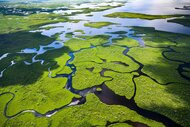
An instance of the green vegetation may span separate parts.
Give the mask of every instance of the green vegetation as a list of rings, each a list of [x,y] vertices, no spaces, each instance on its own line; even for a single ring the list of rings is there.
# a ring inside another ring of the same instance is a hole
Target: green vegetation
[[[73,79],[73,84],[74,88],[81,89],[87,88],[92,86],[97,85],[106,80],[110,80],[110,78],[102,78],[99,73],[103,68],[110,69],[114,71],[125,72],[129,72],[133,70],[134,69],[138,68],[138,65],[128,58],[123,55],[122,52],[125,48],[115,46],[107,47],[101,47],[100,45],[100,47],[89,49],[84,50],[79,53],[77,53],[73,62],[77,68],[76,76]],[[85,68],[91,68],[94,67],[93,73],[95,73],[96,74],[92,74],[92,72],[90,72]],[[105,62],[100,59],[104,59],[107,61]],[[86,78],[87,76],[89,80],[87,81],[86,82]]]
[[[3,126],[7,119],[4,115],[4,108],[8,102],[12,97],[12,95],[10,94],[3,94],[5,95],[0,95],[0,106],[1,104],[0,109],[0,119],[1,117],[0,122],[0,126]]]
[[[86,36],[84,37],[85,36],[80,36],[85,38],[86,38],[86,40],[78,39],[73,38],[66,42],[65,41],[65,46],[68,46],[72,51],[76,51],[84,48],[90,48],[92,44],[93,46],[100,45],[101,45],[107,42],[109,37],[110,36],[104,35],[97,35],[92,37]]]
[[[144,40],[146,45],[160,48],[158,47],[165,47],[165,49],[161,49],[170,52],[165,52],[166,57],[172,60],[179,60],[183,61],[188,62],[190,61],[189,56],[188,58],[190,50],[189,49],[190,45],[189,41],[190,37],[188,35],[178,34],[172,34],[172,33],[156,31],[156,30],[152,28],[135,27],[132,29],[134,29],[136,34],[144,33],[147,35],[142,39]],[[170,45],[171,49],[166,48]],[[170,51],[172,49],[175,51]],[[179,64],[178,62],[177,64]]]
[[[11,33],[15,32],[28,30],[35,29],[42,25],[53,23],[60,22],[64,22],[69,21],[68,18],[65,17],[60,15],[54,14],[46,14],[41,13],[37,14],[33,14],[28,16],[22,16],[4,15],[0,14],[0,34],[5,33]]]
[[[126,12],[116,12],[106,15],[105,16],[105,17],[109,17],[118,18],[116,17],[121,18],[137,18],[150,20],[159,19],[165,19],[166,18],[179,17],[183,15],[151,15],[138,13]]]
[[[35,63],[29,66],[22,63],[21,61],[15,65],[9,68],[5,71],[4,76],[0,79],[1,84],[3,84],[4,88],[1,86],[0,92],[7,91],[11,92],[15,94],[15,98],[9,103],[7,111],[7,115],[13,115],[17,113],[22,110],[31,109],[37,110],[38,112],[43,113],[44,113],[50,110],[61,107],[67,104],[71,101],[73,97],[78,97],[67,90],[62,88],[65,86],[67,79],[65,78],[61,78],[53,79],[48,77],[49,71],[48,73],[48,68],[51,67],[52,75],[52,76],[59,72],[69,73],[70,69],[62,66],[70,57],[66,54],[65,53],[65,49],[67,48],[62,48],[64,49],[60,49],[56,54],[47,55],[50,57],[46,57],[46,61],[48,61],[48,64],[44,65],[40,65],[40,63]],[[3,110],[5,109],[1,109],[1,111]],[[36,118],[34,119],[38,121]],[[13,123],[13,125],[15,124],[17,123]],[[25,87],[22,86],[25,85]]]
[[[139,46],[139,45],[138,41],[135,40],[130,38],[124,37],[126,38],[118,39],[114,39],[113,42],[114,45],[118,45],[122,46],[133,47]]]
[[[147,74],[161,83],[176,82],[179,83],[173,83],[166,86],[162,86],[149,78],[142,76],[140,78],[136,78],[135,80],[137,84],[137,96],[135,97],[138,104],[147,109],[155,111],[165,115],[181,124],[181,125],[188,126],[187,119],[183,120],[185,116],[189,118],[190,116],[186,115],[189,111],[188,97],[189,89],[187,85],[183,85],[183,83],[189,84],[189,82],[180,77],[180,76],[176,69],[180,62],[175,62],[168,60],[162,56],[162,52],[169,50],[168,45],[173,46],[171,47],[179,52],[168,52],[166,54],[167,57],[178,60],[178,58],[187,61],[188,54],[189,50],[184,48],[184,44],[189,45],[188,40],[189,37],[185,35],[167,33],[163,32],[156,31],[150,28],[142,28],[138,27],[133,29],[135,29],[137,33],[144,33],[148,35],[142,38],[145,40],[145,45],[150,46],[154,46],[157,48],[149,47],[137,47],[138,45],[136,41],[132,39],[126,38],[116,40],[112,43],[115,45],[118,45],[131,47],[128,54],[133,57],[138,61],[144,64],[143,72]],[[109,76],[104,79],[100,77],[99,72],[104,68],[105,68],[120,72],[125,72],[124,67],[121,69],[119,69],[119,64],[111,65],[111,61],[113,61],[108,59],[111,58],[116,61],[123,61],[129,57],[124,58],[118,55],[123,53],[117,51],[119,47],[108,46],[103,48],[99,47],[92,49],[87,49],[80,52],[76,54],[73,63],[77,66],[78,70],[73,80],[74,86],[76,88],[81,89],[92,86],[97,85],[99,81],[102,82],[105,80],[110,80],[111,77],[115,79],[111,81],[106,84],[119,95],[124,95],[129,98],[133,95],[132,74],[127,74],[114,72],[110,71],[105,72],[104,76]],[[94,78],[90,71],[84,69],[86,68],[93,68]],[[179,51],[184,54],[187,58],[180,57]],[[105,63],[98,58],[106,59]],[[85,77],[89,77],[89,83],[87,81]],[[176,42],[169,39],[173,39],[177,38]],[[129,64],[129,58],[125,63]],[[184,93],[179,93],[179,91],[184,91]],[[158,95],[163,95],[163,97],[158,97]],[[173,114],[174,110],[177,114],[175,115]],[[114,53],[117,57],[113,57]],[[179,54],[177,56],[171,54]],[[135,70],[135,66],[131,68]],[[123,89],[126,88],[127,92]],[[160,47],[166,47],[164,48],[158,48]],[[125,50],[123,48],[121,51]],[[102,53],[103,55],[98,55]],[[113,51],[111,50],[113,47]]]
[[[62,107],[63,106],[69,104],[74,96],[75,95],[63,88],[66,81],[66,79],[58,79],[54,80],[46,78],[44,79],[39,80],[41,83],[30,85],[32,86],[28,86],[26,89],[19,88],[21,89],[17,90],[17,96],[11,102],[8,107],[7,114],[8,115],[13,115],[17,113],[22,110],[30,109],[34,109],[39,112],[44,114],[45,113],[56,108]],[[43,84],[47,85],[46,86],[45,88],[43,87],[42,89]],[[56,81],[56,85],[55,83]]]
[[[163,84],[170,82],[175,82],[188,83],[188,81],[184,80],[179,74],[176,70],[178,66],[179,63],[170,61],[164,58],[161,53],[166,50],[153,48],[145,47],[146,48],[142,48],[136,47],[138,48],[132,48],[129,52],[128,54],[133,57],[138,61],[144,65],[142,71],[149,75],[155,79],[159,82]],[[150,53],[151,51],[151,55]]]
[[[10,53],[7,57],[0,60],[0,71],[6,69],[0,79],[0,126],[11,127],[16,127],[37,126],[44,127],[48,126],[53,127],[64,126],[75,127],[108,126],[107,123],[113,123],[108,127],[121,127],[132,126],[124,121],[138,122],[153,127],[164,127],[163,123],[148,119],[136,110],[144,109],[162,114],[177,123],[185,127],[189,127],[190,111],[190,68],[189,64],[190,60],[189,56],[190,50],[190,35],[174,34],[166,32],[157,31],[153,28],[139,27],[131,27],[134,32],[133,36],[144,34],[142,38],[145,44],[141,46],[138,41],[124,35],[126,31],[109,32],[104,34],[119,34],[121,38],[112,39],[113,44],[107,45],[111,37],[107,35],[86,36],[85,31],[79,29],[71,32],[64,31],[69,40],[64,43],[64,47],[54,50],[53,47],[47,47],[48,51],[42,54],[36,56],[35,60],[44,60],[43,64],[37,62],[27,66],[24,62],[26,61],[31,63],[35,54],[25,54],[19,53],[22,49],[29,48],[36,48],[37,51],[40,45],[46,45],[51,43],[56,40],[60,41],[60,33],[57,33],[51,37],[44,36],[39,33],[27,32],[33,30],[44,24],[63,22],[77,22],[80,20],[70,20],[62,15],[40,13],[26,16],[4,15],[0,15],[0,56],[6,53]],[[132,18],[148,19],[148,20],[177,17],[182,15],[152,15],[124,12],[118,12],[106,15],[107,17]],[[106,104],[99,98],[98,93],[105,95],[102,88],[95,88],[89,92],[85,90],[103,83],[118,96],[122,96],[121,99],[116,98],[110,93],[103,98],[111,103]],[[86,27],[99,28],[115,24],[111,22],[89,22],[84,24]],[[97,8],[96,9],[84,8],[82,12],[75,12],[70,15],[106,10],[114,7],[108,6]],[[36,116],[31,112],[25,112],[28,110],[34,110],[42,114],[60,108],[61,109],[50,117],[41,116]],[[84,104],[74,105],[77,101],[71,104],[72,106],[61,108],[67,105],[75,98],[80,98],[82,94],[87,96],[82,99],[86,99]],[[66,84],[71,82],[70,78],[62,77],[54,78],[59,74],[67,75],[72,74],[72,85],[73,89],[66,88]],[[73,38],[76,31],[82,34]],[[13,60],[16,64],[9,66]],[[14,116],[10,120],[7,116]],[[46,30],[54,27],[45,27]],[[76,66],[76,72],[72,73]],[[86,93],[77,90],[84,90]],[[69,53],[73,53],[73,58]],[[96,89],[95,93],[91,92]]]
[[[67,33],[66,33],[65,37],[68,38],[72,38],[73,37],[73,33],[71,32]]]
[[[115,32],[110,32],[108,33],[115,34],[127,34],[127,32],[125,31],[117,31]]]
[[[153,77],[158,81],[162,83],[173,82],[179,82],[177,83],[172,83],[167,86],[161,86],[147,78],[143,77],[135,79],[137,80],[135,81],[143,87],[138,87],[136,99],[139,104],[140,105],[148,109],[156,111],[161,113],[171,118],[176,121],[179,121],[180,124],[184,126],[189,126],[186,118],[190,118],[188,114],[190,108],[188,103],[190,102],[188,97],[189,89],[189,81],[185,80],[181,78],[177,69],[179,65],[184,62],[182,61],[189,62],[189,58],[188,58],[190,50],[189,49],[189,41],[190,37],[186,35],[180,34],[175,34],[164,32],[157,31],[151,28],[134,27],[135,33],[142,33],[147,35],[142,38],[145,42],[146,46],[154,46],[152,47],[147,47],[143,49],[133,49],[129,51],[130,56],[131,55],[144,64],[143,71]],[[160,95],[162,90],[163,92],[162,97],[156,98],[155,95],[155,100],[148,99],[143,102],[140,98],[146,98],[144,93],[149,93],[152,99],[153,99],[153,94]],[[188,72],[181,72],[188,77],[190,77],[189,72],[188,74],[189,66],[182,68]],[[165,53],[165,57],[162,56],[161,53]],[[156,91],[153,93],[149,91]],[[174,111],[176,115],[173,114]],[[184,120],[184,116],[186,117]],[[167,47],[170,46],[170,48]],[[139,51],[139,56],[138,54]]]
[[[131,98],[133,96],[134,92],[134,85],[132,81],[132,77],[135,75],[128,73],[118,73],[120,72],[116,73],[111,71],[107,71],[106,73],[105,71],[105,76],[108,76],[113,77],[113,81],[112,82],[108,82],[107,85],[117,94],[122,96],[126,96],[127,98]]]
[[[73,32],[78,32],[84,34],[86,33],[82,30],[76,30]]]
[[[83,105],[72,107],[67,108],[59,112],[52,117],[53,121],[52,122],[52,126],[59,126],[63,125],[68,126],[74,126],[72,127],[81,126],[81,127],[85,126],[89,127],[90,126],[105,126],[105,125],[107,121],[114,122],[119,121],[121,122],[127,120],[138,121],[146,124],[150,126],[154,126],[157,125],[158,127],[162,127],[163,125],[157,122],[144,118],[133,111],[126,108],[126,107],[114,105],[108,105],[101,103],[97,97],[91,94],[87,96],[87,102]]]
[[[103,28],[101,27],[112,25],[114,23],[108,22],[88,22],[90,23],[85,23],[84,26],[95,28]]]
[[[20,52],[22,49],[29,48],[37,48],[38,50],[40,44],[41,45],[46,45],[50,43],[55,39],[44,36],[39,33],[23,32],[15,32],[17,33],[1,34],[0,35],[0,46],[2,49],[0,51],[0,56],[5,53],[9,52],[10,53]]]
[[[50,121],[46,118],[40,118],[36,119],[36,117],[31,113],[24,113],[26,114],[22,114],[17,117],[13,119],[8,120],[5,125],[6,127],[11,126],[15,126],[24,127],[28,126],[29,127],[33,126],[37,127],[38,126],[43,127],[47,127],[50,123]]]
[[[114,7],[110,6],[103,6],[96,8],[92,8],[86,7],[88,8],[84,8],[80,9],[83,11],[79,12],[74,12],[71,14],[69,15],[83,14],[88,14],[89,13],[90,14],[92,12],[96,12],[103,11],[113,8],[118,7],[123,5],[119,5]]]
[[[190,17],[182,17],[184,18],[179,18],[168,20],[168,22],[178,23],[179,24],[190,27]]]
[[[32,80],[37,78],[41,73],[41,70],[47,69],[47,65],[46,67],[41,67],[41,65],[37,65],[37,66],[42,69],[38,70],[34,69],[34,67],[31,67],[24,65],[23,61],[26,61],[31,62],[32,58],[35,54],[20,54],[15,52],[19,52],[23,49],[28,48],[34,48],[39,49],[39,45],[46,45],[53,42],[52,41],[55,39],[44,36],[43,37],[40,33],[20,32],[14,32],[16,33],[2,34],[0,36],[0,45],[1,49],[0,52],[0,56],[1,56],[6,53],[12,53],[5,58],[0,61],[0,69],[1,71],[6,68],[11,64],[11,60],[17,63],[19,63],[11,68],[8,68],[6,72],[5,71],[6,78],[4,77],[0,78],[0,82],[4,85],[14,84],[15,82],[23,84],[26,84],[26,82],[32,82],[30,76],[32,75],[34,76]],[[15,73],[11,73],[14,69]],[[19,74],[21,75],[14,75],[16,74],[20,73]],[[23,73],[24,75],[24,76],[22,75]]]
[[[83,89],[97,85],[98,85],[105,81],[107,86],[117,94],[130,98],[134,95],[134,84],[132,80],[134,75],[140,75],[136,72],[131,72],[138,69],[140,66],[127,56],[123,54],[126,46],[130,48],[128,55],[132,56],[134,59],[144,64],[142,71],[159,82],[157,83],[148,77],[142,76],[134,79],[137,88],[135,100],[140,107],[153,111],[158,112],[168,117],[184,126],[189,126],[188,121],[182,116],[190,117],[188,114],[189,110],[189,101],[188,96],[189,90],[188,86],[181,83],[190,83],[181,78],[176,69],[178,66],[179,62],[170,61],[162,56],[162,52],[169,50],[167,47],[169,45],[178,52],[182,52],[185,44],[187,44],[188,37],[184,35],[178,35],[180,37],[175,43],[169,39],[177,36],[174,34],[160,32],[150,28],[142,28],[138,27],[134,29],[137,33],[144,33],[148,35],[143,37],[145,43],[145,47],[139,47],[138,41],[126,37],[113,40],[113,45],[109,46],[100,46],[108,42],[109,36],[103,35],[91,36],[80,36],[86,40],[76,39],[71,39],[65,43],[65,47],[57,50],[51,50],[44,54],[38,56],[37,59],[45,59],[45,64],[36,63],[29,66],[20,63],[15,65],[6,71],[5,72],[6,81],[3,77],[1,83],[6,82],[7,86],[1,90],[5,91],[9,88],[16,95],[15,97],[8,106],[7,113],[8,115],[12,115],[22,110],[29,109],[34,109],[41,113],[44,113],[55,108],[58,108],[69,103],[73,97],[78,97],[75,95],[63,88],[67,80],[66,78],[58,78],[54,79],[47,77],[48,73],[47,69],[51,66],[52,76],[59,74],[68,74],[72,72],[69,67],[65,66],[66,61],[70,59],[68,52],[82,50],[74,54],[75,58],[72,62],[77,68],[76,74],[73,77],[73,87],[77,89]],[[59,126],[63,125],[74,126],[96,126],[94,125],[104,126],[107,121],[114,122],[120,121],[121,123],[112,124],[111,126],[129,125],[122,122],[127,120],[136,121],[152,126],[163,126],[162,124],[149,119],[144,118],[135,112],[123,106],[109,105],[103,104],[98,98],[91,94],[87,96],[87,100],[85,104],[78,106],[69,107],[61,110],[50,118],[38,118],[30,113],[24,113],[13,118],[4,123],[6,118],[2,120],[4,126],[15,126],[19,124],[20,126],[40,125],[44,126],[51,123],[51,126]],[[173,59],[184,59],[178,55],[174,56],[175,52],[168,52],[164,55]],[[12,97],[7,94],[0,97],[3,98],[7,96],[5,103]],[[170,84],[167,86],[161,85],[159,83],[168,83],[169,82],[180,82]],[[30,56],[22,57],[17,60],[23,61]],[[103,69],[107,69],[103,74],[99,74]],[[7,80],[7,77],[15,77],[15,81],[11,78]],[[96,48],[90,48],[92,44]],[[188,55],[188,49],[186,49],[186,54]],[[184,91],[184,93],[180,93],[180,91]],[[20,86],[25,84],[25,87]],[[21,75],[14,75],[18,73]],[[91,70],[88,68],[94,68]],[[32,77],[32,79],[26,77]],[[161,97],[157,95],[163,95]]]
[[[67,54],[72,51],[67,47],[65,45],[64,47],[60,49],[47,51],[47,53],[37,56],[37,59],[44,59],[46,64],[52,63],[54,65],[50,67],[52,68],[50,69],[54,69],[52,71],[52,76],[56,76],[54,75],[64,73],[68,74],[71,73],[71,69],[69,67],[65,66],[63,65],[65,65],[67,60],[70,59],[70,56]]]
[[[168,58],[174,60],[179,60],[184,61],[189,63],[190,61],[189,55],[190,49],[188,48],[174,47],[172,48],[177,52],[169,52],[165,53]]]
[[[188,119],[184,119],[184,115],[186,118],[190,118],[190,116],[188,112],[190,111],[190,107],[189,104],[190,100],[188,96],[189,96],[189,89],[190,87],[181,83],[174,83],[167,86],[162,86],[156,83],[152,80],[146,77],[142,76],[134,80],[136,81],[138,87],[137,94],[135,98],[136,102],[138,103],[140,107],[146,108],[146,109],[158,112],[165,115],[181,124],[183,126],[189,126]],[[163,95],[161,96],[158,95]],[[175,111],[175,116],[174,114]]]

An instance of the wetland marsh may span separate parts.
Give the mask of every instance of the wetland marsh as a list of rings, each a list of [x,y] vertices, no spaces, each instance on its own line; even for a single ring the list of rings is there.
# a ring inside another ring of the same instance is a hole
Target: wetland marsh
[[[149,127],[176,127],[180,126],[189,127],[190,111],[190,31],[189,23],[190,15],[190,10],[185,8],[179,9],[190,4],[188,0],[179,1],[171,0],[150,1],[138,0],[102,1],[96,0],[92,1],[84,0],[60,1],[52,2],[52,0],[38,1],[30,1],[26,2],[21,0],[15,1],[16,2],[0,0],[0,127],[24,127],[28,126],[43,127],[105,127]]]

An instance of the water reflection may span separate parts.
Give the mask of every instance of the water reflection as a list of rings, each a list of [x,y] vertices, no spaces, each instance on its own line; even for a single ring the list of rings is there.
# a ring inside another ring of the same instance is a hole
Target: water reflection
[[[103,34],[110,36],[110,38],[106,45],[112,44],[112,39],[116,38],[120,38],[120,34],[113,34],[112,32],[122,31],[126,31],[126,34],[123,35],[137,40],[142,47],[144,44],[144,42],[140,36],[136,37],[132,36],[133,32],[130,27],[132,26],[153,27],[157,30],[176,33],[181,33],[190,35],[190,28],[182,25],[166,21],[170,19],[162,19],[150,20],[130,18],[113,18],[105,17],[103,16],[115,12],[133,12],[151,14],[190,14],[190,10],[185,10],[175,9],[175,7],[182,7],[185,5],[190,5],[190,0],[183,0],[179,1],[175,0],[153,0],[149,1],[143,0],[129,0],[123,6],[103,11],[99,12],[91,12],[90,15],[92,16],[87,16],[90,14],[80,14],[72,16],[67,16],[71,19],[76,20],[82,20],[78,22],[65,22],[52,24],[43,26],[38,29],[40,30],[32,31],[30,32],[41,32],[41,34],[50,37],[56,34],[59,34],[59,38],[61,41],[57,41],[53,42],[49,45],[45,46],[39,46],[39,49],[31,48],[24,49],[19,53],[28,53],[30,54],[35,53],[36,55],[32,58],[32,62],[25,61],[25,64],[29,65],[33,63],[38,62],[44,63],[44,60],[36,60],[37,56],[44,53],[49,50],[58,49],[63,47],[63,43],[70,39],[65,35],[68,33],[73,33],[72,38],[78,38],[78,35],[82,35],[91,36]],[[92,22],[100,22],[102,21],[106,22],[111,22],[115,23],[110,26],[106,26],[101,28],[93,28],[84,26],[85,23]],[[90,8],[99,5],[90,3],[86,4],[86,2],[83,6],[82,3],[78,8],[87,6]],[[0,56],[0,60],[1,60],[9,55],[7,54],[2,55],[4,56]],[[58,13],[65,13],[66,11],[60,11],[55,12]],[[115,2],[114,4],[110,4],[110,6],[119,5]],[[81,30],[85,33],[76,32],[77,30]],[[0,75],[4,75],[2,70]],[[78,9],[74,11],[81,10]],[[45,28],[48,27],[48,29]]]
[[[49,45],[45,46],[40,46],[40,50],[32,49],[26,49],[22,50],[22,53],[36,53],[32,60],[32,63],[37,62],[41,62],[41,64],[43,64],[44,60],[37,60],[35,59],[37,55],[45,53],[47,50],[51,50],[50,46],[54,48],[52,49],[57,49],[62,47],[63,46],[62,41],[63,42],[65,42],[70,39],[65,35],[68,33],[72,33],[72,38],[78,38],[78,34],[79,35],[83,34],[79,32],[75,32],[76,30],[80,30],[84,31],[83,35],[90,36],[105,34],[110,36],[109,42],[105,44],[107,45],[112,44],[112,39],[121,37],[120,36],[120,34],[114,34],[111,32],[123,31],[127,31],[124,35],[134,39],[138,41],[142,47],[144,45],[144,41],[139,37],[134,37],[132,36],[133,30],[132,32],[130,26],[134,26],[153,27],[157,30],[165,31],[169,32],[178,33],[189,34],[190,36],[190,28],[179,24],[168,22],[166,21],[170,19],[160,19],[150,20],[130,18],[115,18],[105,17],[103,16],[114,12],[133,12],[153,14],[186,14],[190,12],[189,10],[179,10],[174,8],[177,6],[182,6],[186,4],[190,4],[190,1],[184,0],[183,1],[169,0],[168,1],[162,0],[157,1],[157,0],[148,1],[140,0],[131,0],[133,1],[129,1],[123,6],[107,10],[99,12],[95,12],[89,13],[93,16],[88,16],[89,14],[80,14],[72,16],[69,16],[70,19],[78,20],[78,19],[82,21],[76,22],[66,22],[47,25],[40,27],[40,30],[30,32],[38,32],[40,31],[42,35],[48,36],[50,37],[56,34],[59,34],[59,38],[62,42],[59,43],[55,42]],[[106,26],[101,28],[93,28],[84,26],[85,23],[92,22],[100,22],[103,21],[111,22],[115,23],[110,26]],[[82,4],[77,8],[82,8],[87,6],[88,4],[88,7],[93,7],[96,5],[89,3],[84,3],[86,4]],[[30,63],[25,61],[25,64],[32,64]],[[50,27],[50,29],[46,29],[46,27]],[[117,5],[115,2],[113,5]]]
[[[178,10],[174,8],[177,7],[183,7],[185,5],[190,5],[190,1],[188,0],[150,0],[152,1],[144,0],[129,0],[128,3],[126,3],[127,8],[123,8],[122,7],[123,11],[134,12],[150,14],[164,14],[162,15],[167,14],[190,14],[190,11],[188,10]]]
[[[170,14],[190,14],[190,10],[183,10],[175,9],[175,7],[179,6],[190,5],[190,1],[185,0],[181,1],[170,0],[166,1],[162,0],[160,1],[154,0],[150,1],[140,0],[132,0],[134,1],[129,1],[123,6],[108,10],[100,12],[94,12],[90,13],[91,17],[87,16],[87,14],[81,14],[73,16],[70,16],[70,18],[75,19],[87,20],[87,21],[91,22],[108,21],[106,22],[112,21],[112,22],[120,24],[122,26],[136,26],[151,27],[155,27],[156,30],[158,30],[176,33],[190,34],[190,28],[179,24],[168,22],[166,21],[170,19],[162,19],[150,20],[138,19],[124,18],[126,19],[118,18],[111,18],[105,17],[103,16],[114,12],[133,12],[151,14],[165,14],[163,15]]]

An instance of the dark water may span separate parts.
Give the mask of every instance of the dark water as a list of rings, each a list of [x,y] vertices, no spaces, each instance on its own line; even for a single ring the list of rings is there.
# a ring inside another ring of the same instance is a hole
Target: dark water
[[[79,33],[74,32],[76,30],[82,30],[86,33],[84,35],[91,36],[101,34],[105,34],[110,36],[109,42],[106,44],[111,45],[112,43],[112,39],[119,38],[119,34],[113,34],[114,32],[119,31],[127,31],[124,35],[137,40],[143,45],[143,41],[142,41],[141,37],[134,37],[130,35],[134,32],[130,30],[130,26],[134,26],[153,27],[158,30],[176,33],[181,33],[185,34],[190,35],[190,28],[175,23],[171,23],[167,22],[168,19],[145,20],[143,19],[134,19],[124,18],[126,19],[104,17],[104,15],[109,14],[115,12],[134,12],[150,14],[190,14],[190,10],[184,10],[174,9],[177,7],[182,7],[190,4],[190,0],[183,0],[179,1],[175,0],[154,0],[150,1],[140,0],[133,0],[129,1],[123,6],[108,10],[100,12],[92,12],[90,17],[85,14],[80,14],[69,17],[75,19],[81,19],[86,21],[81,21],[77,23],[73,23],[67,22],[48,25],[40,27],[44,30],[39,30],[42,34],[50,37],[56,34],[56,33],[60,33],[61,43],[69,40],[64,36],[69,32],[73,32],[73,38],[75,38]],[[24,110],[12,116],[7,116],[6,112],[8,104],[14,99],[15,94],[7,92],[3,94],[12,94],[13,98],[8,102],[4,111],[5,116],[11,118],[25,112],[32,112],[35,116],[40,117],[50,117],[57,112],[62,109],[70,106],[82,104],[86,103],[86,98],[85,98],[88,93],[93,93],[104,103],[110,105],[121,105],[135,111],[139,114],[147,118],[161,122],[167,126],[176,126],[174,127],[181,126],[176,123],[170,119],[158,113],[146,110],[138,107],[134,100],[136,89],[134,89],[134,95],[130,100],[124,97],[116,94],[110,89],[106,85],[106,83],[103,83],[97,86],[92,87],[81,90],[78,90],[72,87],[72,77],[78,69],[73,64],[69,64],[75,59],[74,53],[76,52],[72,52],[68,54],[70,55],[71,59],[67,61],[66,66],[70,67],[73,73],[67,74],[59,74],[52,78],[67,77],[68,80],[65,88],[78,95],[83,96],[80,98],[73,98],[70,104],[51,110],[44,114],[42,114],[32,109]],[[116,24],[98,29],[94,28],[85,27],[83,23],[92,22],[97,22],[100,21],[111,21]],[[148,76],[141,72],[143,65],[131,57],[127,55],[129,49],[123,50],[123,54],[127,56],[140,65],[139,69],[135,71],[140,75]],[[41,50],[37,51],[37,50],[30,47],[27,49],[22,49],[23,53],[32,53],[36,52],[37,55],[42,54],[46,52],[45,50]],[[148,126],[141,123],[129,121],[125,121],[129,124],[135,124],[143,126]],[[183,68],[190,65],[184,64],[180,65],[178,69],[180,72],[183,71]],[[100,72],[100,76],[104,76],[104,71],[110,71],[105,69]],[[50,26],[55,27],[47,30],[43,28]],[[120,62],[116,62],[116,64],[121,64],[127,66],[126,64]],[[94,68],[86,68],[91,72]],[[186,78],[182,73],[181,74],[182,78]],[[58,45],[58,48],[60,48],[64,45]],[[101,88],[101,90],[97,92],[97,88]],[[3,59],[6,55],[0,57]],[[91,7],[89,2],[88,6]],[[95,48],[94,46],[89,48]]]

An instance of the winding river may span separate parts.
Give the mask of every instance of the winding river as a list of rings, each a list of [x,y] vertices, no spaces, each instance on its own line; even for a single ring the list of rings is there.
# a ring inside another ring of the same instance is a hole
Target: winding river
[[[99,85],[88,88],[82,90],[78,90],[72,87],[72,79],[77,70],[76,66],[70,63],[75,59],[75,53],[79,52],[85,49],[96,48],[97,46],[101,46],[112,45],[112,40],[116,38],[120,38],[120,33],[113,34],[112,32],[122,31],[126,31],[127,33],[123,35],[133,39],[137,40],[141,46],[144,46],[144,42],[142,38],[143,35],[135,36],[133,34],[134,32],[131,27],[132,26],[154,27],[157,30],[176,33],[181,33],[185,34],[190,35],[190,28],[176,23],[167,22],[168,19],[145,20],[141,19],[136,19],[124,18],[126,19],[104,17],[104,15],[109,14],[115,12],[121,12],[125,11],[130,12],[137,12],[151,14],[189,14],[190,12],[189,10],[176,10],[175,7],[182,6],[186,4],[190,4],[188,1],[181,2],[173,0],[166,1],[162,0],[158,2],[157,0],[149,1],[137,0],[129,1],[123,6],[99,12],[94,12],[90,13],[91,16],[88,16],[89,14],[78,14],[73,16],[69,16],[70,19],[79,20],[81,21],[77,22],[66,22],[47,25],[40,27],[40,30],[30,32],[41,32],[41,34],[50,37],[58,33],[61,41],[55,41],[50,44],[46,46],[40,46],[39,50],[32,48],[23,49],[19,53],[27,54],[31,54],[35,53],[36,55],[32,58],[32,62],[25,61],[26,66],[36,62],[41,62],[42,65],[45,60],[36,60],[37,56],[42,54],[49,50],[55,50],[63,47],[65,42],[71,38],[66,38],[66,34],[71,32],[73,33],[72,38],[78,38],[78,35],[82,35],[91,36],[98,35],[102,34],[111,36],[109,40],[106,44],[94,46],[88,48],[80,49],[79,51],[71,52],[69,53],[70,59],[66,62],[66,66],[67,66],[73,71],[69,74],[58,74],[54,77],[51,76],[51,68],[49,68],[49,78],[58,78],[67,77],[67,83],[65,86],[66,89],[73,93],[81,96],[81,98],[73,98],[69,104],[63,106],[49,111],[44,114],[42,114],[35,110],[31,109],[23,110],[14,115],[10,116],[6,114],[9,103],[13,100],[15,96],[14,93],[7,92],[0,94],[0,96],[6,94],[11,94],[12,98],[8,102],[5,107],[4,111],[4,115],[8,118],[12,118],[22,113],[28,112],[32,112],[36,117],[50,117],[59,111],[65,108],[76,105],[84,104],[86,101],[86,95],[89,93],[94,93],[99,99],[102,102],[109,105],[121,105],[125,107],[135,111],[139,114],[145,117],[162,123],[167,126],[171,126],[176,127],[181,126],[169,118],[165,116],[155,112],[140,108],[136,103],[134,98],[135,98],[137,87],[134,79],[142,75],[150,78],[157,83],[161,84],[157,80],[146,74],[142,72],[143,64],[139,62],[134,58],[127,54],[130,49],[128,46],[123,52],[123,55],[130,58],[131,60],[139,65],[138,69],[128,73],[138,72],[138,75],[133,76],[134,92],[133,96],[129,99],[123,96],[118,95],[107,86],[105,83],[114,80],[111,76],[109,80],[108,80]],[[171,61],[180,62],[179,66],[177,70],[182,77],[190,81],[190,78],[182,74],[184,66],[190,67],[189,63],[182,61],[170,59],[166,57],[165,52],[176,52],[169,47],[166,47],[167,51],[162,52],[163,57]],[[97,29],[84,26],[85,23],[92,22],[98,22],[100,21],[111,21],[115,24]],[[143,126],[147,126],[145,124],[128,120],[123,122],[132,125],[137,124]],[[104,72],[113,70],[103,68],[100,74],[104,78]],[[0,57],[0,60],[9,56],[9,52]],[[3,75],[3,72],[6,71],[6,67],[0,74],[0,79]],[[84,34],[78,32],[74,32],[77,30],[83,30]],[[14,61],[11,61],[10,67],[14,65]],[[107,126],[114,124],[108,121]],[[80,9],[85,6],[82,5],[77,7]],[[161,85],[167,85],[173,83],[169,81],[169,83]],[[53,27],[50,29],[44,29],[48,27]],[[117,62],[119,64],[123,64],[125,63]],[[88,68],[90,71],[94,68]],[[100,87],[101,91],[97,89]],[[164,9],[159,9],[162,7]]]

